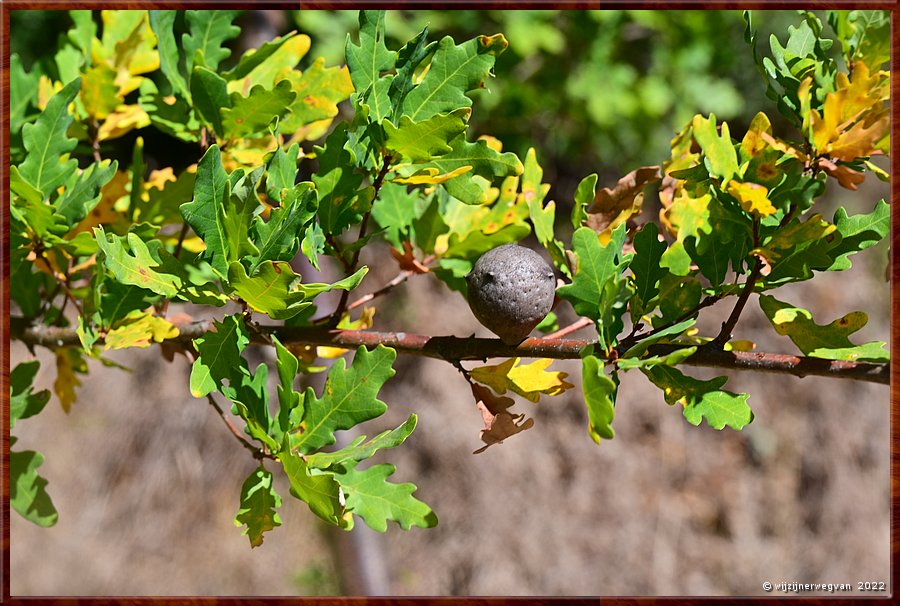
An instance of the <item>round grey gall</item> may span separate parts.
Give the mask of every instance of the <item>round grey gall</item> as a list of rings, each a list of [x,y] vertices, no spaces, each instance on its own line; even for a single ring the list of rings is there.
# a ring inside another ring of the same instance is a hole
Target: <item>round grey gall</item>
[[[481,324],[496,334],[508,345],[516,345],[526,338],[551,310],[554,301],[556,281],[552,268],[533,250],[514,244],[506,244],[490,250],[480,257],[466,278],[468,286],[468,302],[473,313]]]

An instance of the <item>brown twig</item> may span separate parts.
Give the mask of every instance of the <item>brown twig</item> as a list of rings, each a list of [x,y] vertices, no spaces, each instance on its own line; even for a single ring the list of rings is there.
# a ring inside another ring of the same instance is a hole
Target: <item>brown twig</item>
[[[757,257],[753,268],[748,276],[743,288],[733,309],[727,320],[723,324],[720,332],[713,340],[710,345],[722,348],[732,336],[732,332],[737,323],[750,296],[754,290],[756,282],[761,274],[763,263],[761,258]],[[753,248],[759,247],[759,223],[756,219],[753,223]]]
[[[224,411],[213,398],[212,394],[208,394],[207,399],[209,403],[216,411],[223,420],[231,432],[241,444],[241,445],[250,450],[254,457],[259,460],[266,458],[274,460],[274,456],[253,445],[242,436],[234,425],[225,415]]]
[[[291,327],[259,325],[259,331],[276,336],[282,344],[318,345],[352,349],[362,346],[373,348],[380,344],[406,354],[430,357],[447,361],[518,357],[531,358],[578,359],[584,347],[594,344],[591,340],[530,338],[514,347],[506,345],[498,339],[464,338],[449,336],[432,336],[399,332],[354,331],[316,327]],[[889,385],[890,364],[840,361],[773,353],[725,351],[702,346],[682,364],[696,366],[708,366],[733,370],[755,370],[799,376],[819,376],[858,380]],[[81,344],[74,329],[40,325],[32,326],[25,318],[11,317],[10,322],[11,336],[29,345],[39,345],[51,348]],[[212,320],[207,320],[179,326],[180,334],[166,343],[178,343],[187,348],[192,348],[191,342],[212,328]],[[648,348],[648,355],[663,355],[684,345],[658,344]],[[266,343],[258,332],[250,335],[252,343],[262,344]]]
[[[347,311],[354,309],[371,301],[376,298],[385,294],[408,279],[414,272],[410,270],[404,270],[383,286],[375,291],[367,294],[348,304],[346,308]]]

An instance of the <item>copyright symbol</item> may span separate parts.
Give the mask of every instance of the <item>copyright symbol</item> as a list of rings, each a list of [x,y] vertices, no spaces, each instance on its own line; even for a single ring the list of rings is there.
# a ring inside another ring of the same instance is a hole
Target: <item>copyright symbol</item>
[[[763,588],[766,592],[771,592],[773,587],[771,583],[767,581],[762,584]]]

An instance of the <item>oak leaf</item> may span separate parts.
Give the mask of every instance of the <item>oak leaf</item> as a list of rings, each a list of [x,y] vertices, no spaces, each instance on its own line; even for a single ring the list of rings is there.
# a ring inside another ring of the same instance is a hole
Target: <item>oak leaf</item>
[[[644,196],[643,191],[644,187],[650,184],[658,182],[661,178],[659,166],[647,166],[635,169],[623,177],[611,188],[604,188],[597,191],[593,202],[587,209],[587,225],[599,233],[601,245],[607,243],[613,230],[641,211]]]

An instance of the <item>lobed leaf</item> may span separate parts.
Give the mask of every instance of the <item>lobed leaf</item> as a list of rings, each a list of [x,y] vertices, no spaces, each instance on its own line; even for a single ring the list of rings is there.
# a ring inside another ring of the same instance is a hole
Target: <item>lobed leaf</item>
[[[47,389],[34,393],[32,387],[34,379],[40,366],[40,362],[36,360],[18,363],[10,374],[9,427],[11,431],[18,421],[36,415],[41,412],[50,398],[50,393]]]
[[[249,335],[242,319],[239,315],[226,316],[222,321],[214,321],[214,331],[210,331],[193,342],[198,354],[192,366],[189,383],[191,394],[198,399],[218,389],[224,380],[239,375],[249,375],[249,369],[241,354],[249,343]]]
[[[614,439],[615,433],[611,425],[615,415],[615,401],[617,389],[617,383],[605,375],[602,362],[596,357],[591,354],[582,359],[582,377],[584,401],[587,407],[589,422],[588,432],[595,443],[600,444],[601,439]]]
[[[316,396],[312,388],[308,388],[305,395],[305,410],[303,418],[303,432],[293,437],[291,450],[298,449],[304,453],[310,453],[326,445],[334,443],[334,431],[349,428],[383,414],[388,406],[376,398],[383,384],[396,373],[392,366],[397,354],[393,349],[380,345],[371,351],[362,346],[358,349],[351,366],[347,368],[344,358],[339,358],[330,371],[321,398]]]
[[[49,199],[54,191],[65,183],[77,168],[77,161],[67,156],[76,147],[76,140],[67,136],[67,131],[74,118],[67,109],[77,95],[81,85],[81,78],[72,81],[52,97],[34,123],[25,124],[22,128],[23,141],[26,152],[25,160],[18,166],[19,175],[27,183],[42,193],[44,199]]]
[[[281,518],[276,510],[282,503],[281,497],[274,488],[272,473],[260,466],[244,482],[241,490],[240,507],[234,519],[235,526],[247,526],[242,534],[248,536],[252,548],[262,545],[264,533],[282,524]]]
[[[411,483],[397,484],[388,482],[387,478],[394,473],[395,467],[387,463],[370,467],[362,471],[351,468],[335,475],[346,495],[347,509],[351,512],[362,517],[368,526],[379,532],[386,532],[388,519],[394,521],[406,530],[413,526],[428,528],[436,526],[438,522],[437,517],[429,506],[412,496],[417,487]]]
[[[10,451],[9,455],[10,495],[10,506],[27,520],[43,527],[53,526],[58,521],[58,514],[46,489],[48,481],[40,476],[36,470],[45,462],[42,454],[34,451]]]
[[[739,430],[753,420],[753,413],[747,404],[748,394],[736,394],[718,389],[728,381],[725,376],[706,381],[698,380],[687,376],[671,366],[661,365],[641,369],[654,384],[663,390],[666,402],[671,405],[679,402],[684,408],[684,416],[692,425],[699,425],[704,417],[710,426],[720,430],[727,426]]]
[[[408,94],[403,102],[402,113],[409,116],[415,122],[421,122],[437,114],[449,112],[462,108],[471,107],[472,102],[466,93],[483,86],[483,81],[489,76],[496,57],[507,48],[508,43],[501,33],[491,36],[479,36],[457,46],[451,37],[444,37],[439,43],[426,74],[421,83]]]

